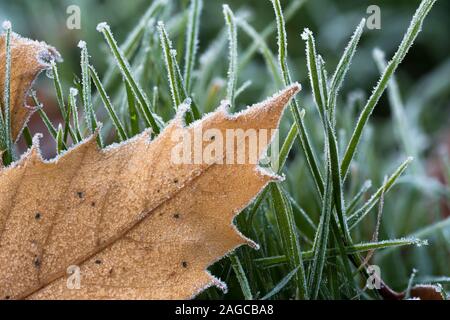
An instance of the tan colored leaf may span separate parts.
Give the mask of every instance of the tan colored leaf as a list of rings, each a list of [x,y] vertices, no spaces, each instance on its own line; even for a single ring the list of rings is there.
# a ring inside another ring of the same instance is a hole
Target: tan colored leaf
[[[232,129],[256,130],[260,151],[271,141],[259,137],[264,131],[277,128],[284,107],[292,96],[301,89],[297,83],[275,96],[236,115],[229,115],[224,106],[187,127],[183,125],[181,111],[154,141],[150,142],[147,132],[120,145],[98,150],[93,136],[55,160],[46,163],[40,158],[36,141],[33,148],[16,164],[0,172],[0,298],[63,299],[125,299],[189,298],[211,285],[220,283],[207,272],[206,268],[239,245],[253,243],[238,233],[232,222],[235,215],[253,199],[267,183],[279,178],[247,160],[244,164],[229,163],[233,155],[245,150],[245,159],[250,160],[248,137],[240,136],[236,140],[231,154],[213,153],[198,163],[177,164],[173,161],[172,154],[179,142],[173,139],[175,133],[191,136],[198,130],[215,129],[214,134],[199,143],[205,150]],[[79,289],[68,289],[67,285],[71,278],[66,271],[78,268],[81,276]],[[193,139],[189,145],[193,148],[200,142]],[[231,138],[223,140],[223,151]]]
[[[26,105],[27,94],[33,82],[39,73],[44,70],[50,68],[50,60],[59,60],[60,56],[56,49],[43,42],[33,41],[19,36],[13,33],[11,35],[11,66],[10,89],[11,119],[11,132],[13,140],[16,141],[29,118],[35,110],[34,108]],[[5,72],[6,60],[5,35],[0,35],[0,97],[3,106],[4,96]]]

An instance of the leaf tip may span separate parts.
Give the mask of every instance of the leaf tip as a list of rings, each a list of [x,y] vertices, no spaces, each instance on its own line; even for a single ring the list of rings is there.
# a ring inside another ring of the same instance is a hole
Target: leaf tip
[[[297,93],[301,91],[301,87],[300,83],[296,82],[295,82],[285,88],[278,93],[274,95],[270,98],[263,104],[267,105],[271,105],[278,106],[284,108],[289,103],[290,99],[294,97]]]
[[[281,182],[285,180],[285,179],[284,175],[279,175],[266,168],[258,166],[256,169],[258,176],[259,176],[264,179],[265,179],[269,182]]]
[[[294,91],[294,95],[295,94],[301,91],[302,87],[300,83],[299,82],[295,82],[293,83],[287,87],[287,90],[291,90]]]
[[[29,152],[31,158],[37,158],[42,159],[40,152],[40,139],[44,137],[43,136],[41,133],[37,133],[33,136],[32,141],[32,145]]]
[[[228,289],[227,284],[207,271],[205,272],[207,272],[210,279],[210,285],[212,285],[216,287],[222,291],[225,295],[228,291]],[[202,289],[201,291],[203,291]]]

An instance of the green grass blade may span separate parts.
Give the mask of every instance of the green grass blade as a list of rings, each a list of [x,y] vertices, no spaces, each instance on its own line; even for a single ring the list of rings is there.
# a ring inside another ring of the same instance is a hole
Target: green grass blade
[[[397,81],[395,75],[392,75],[388,83],[388,97],[394,116],[400,137],[402,143],[406,154],[415,158],[419,155],[415,144],[411,138],[412,137],[410,127],[408,120],[401,97]],[[377,64],[378,68],[381,74],[386,68],[387,64],[385,57],[384,52],[379,49],[375,49],[373,52],[373,57]],[[416,161],[412,166],[413,170],[417,171],[417,167],[420,162]]]
[[[150,103],[147,97],[142,89],[135,80],[133,75],[129,64],[124,55],[118,46],[114,38],[110,29],[109,25],[105,23],[101,23],[97,26],[97,30],[102,33],[107,43],[110,48],[123,76],[130,87],[137,100],[140,107],[140,110],[145,121],[147,126],[151,127],[155,135],[159,134],[160,130],[162,126],[162,120],[151,112],[151,108]]]
[[[252,82],[251,80],[249,80],[245,81],[235,92],[235,96],[234,97],[235,99],[240,95],[248,88],[251,86]]]
[[[352,160],[356,151],[358,145],[364,128],[379,99],[386,88],[391,77],[405,56],[407,52],[414,42],[421,29],[424,20],[434,4],[436,0],[423,0],[417,10],[412,19],[409,27],[398,49],[384,71],[384,72],[362,111],[356,125],[344,155],[341,166],[341,176],[345,179]]]
[[[24,139],[27,146],[29,149],[32,145],[32,136],[28,127],[28,126],[24,128],[23,133]]]
[[[302,148],[305,154],[309,168],[314,179],[316,186],[322,195],[324,187],[323,185],[323,181],[317,162],[314,150],[311,146],[310,140],[303,121],[297,101],[294,97],[291,102],[291,112],[294,116],[295,124],[298,128],[299,136]],[[277,23],[278,44],[279,54],[278,53],[280,67],[284,83],[285,87],[286,86],[292,83],[290,74],[287,63],[287,43],[285,26],[285,22],[281,7],[279,0],[271,0],[273,5]]]
[[[64,141],[60,142],[57,140],[63,138],[63,132],[59,135],[62,137],[58,137],[58,131],[60,126],[62,131],[62,129],[61,125],[60,125],[57,130],[53,125],[45,112],[44,112],[42,104],[39,102],[34,91],[32,91],[31,94],[32,99],[34,104],[35,104],[37,111],[44,123],[53,139],[55,140],[57,147],[57,151],[60,150],[67,150],[67,146],[65,145]],[[59,142],[59,147],[58,145]]]
[[[414,245],[412,246],[424,245],[428,242],[426,240],[422,240],[415,237],[406,237],[404,238],[396,239],[392,239],[374,242],[357,243],[350,246],[345,247],[345,251],[347,255],[375,250],[389,249],[393,249],[398,247]],[[284,255],[278,255],[280,256],[275,256],[260,258],[254,260],[258,265],[264,268],[269,268],[283,264],[288,263],[288,258]],[[305,261],[310,261],[314,259],[314,250],[309,250],[302,253],[302,259]],[[338,249],[335,248],[331,249],[326,249],[326,258],[335,257],[339,255]]]
[[[64,120],[64,126],[62,139],[64,143],[60,146],[65,150],[67,143],[68,135],[70,134],[73,141],[76,141],[76,138],[70,124],[70,120],[71,112],[70,105],[66,108],[64,95],[58,69],[55,61],[51,61],[51,76],[55,89],[58,106],[61,114]]]
[[[313,95],[315,103],[317,107],[322,120],[325,121],[325,108],[322,94],[321,93],[321,79],[318,65],[316,49],[315,45],[315,41],[312,33],[309,29],[305,28],[301,36],[306,43],[306,50],[307,64],[310,82]]]
[[[357,206],[363,197],[370,188],[371,188],[372,184],[371,180],[366,180],[361,188],[358,192],[352,199],[347,206],[346,211],[346,215],[349,216],[353,214]]]
[[[427,276],[423,277],[417,277],[415,281],[413,282],[416,284],[424,283],[433,284],[441,283],[442,284],[450,284],[450,277],[446,276]]]
[[[233,269],[235,273],[242,290],[242,292],[246,300],[253,300],[253,296],[251,292],[250,286],[248,280],[242,267],[241,263],[239,259],[235,253],[234,253],[229,256],[231,263]]]
[[[447,218],[420,229],[405,237],[417,237],[424,238],[436,234],[438,231],[447,230],[450,228],[450,217],[447,217]],[[394,251],[391,250],[384,250],[378,257],[380,260]],[[424,245],[424,243],[420,244],[416,244],[419,246]]]
[[[46,114],[43,110],[44,109],[40,108],[37,110],[40,116],[47,128],[47,129],[52,137],[56,140],[57,132],[53,125],[52,126],[51,122]]]
[[[76,142],[76,137],[72,129],[70,124],[70,120],[72,113],[72,106],[69,96],[69,102],[67,108],[66,113],[64,116],[64,121],[63,138],[64,144],[68,145],[67,144],[67,142],[69,134],[74,142]]]
[[[334,261],[339,264],[343,271],[343,275],[342,280],[345,293],[349,297],[353,296],[356,290],[355,285],[354,277],[351,266],[350,261],[353,256],[348,256],[346,252],[346,248],[344,238],[341,236],[339,228],[335,218],[333,217],[331,220],[331,226],[332,230],[331,235],[332,236],[331,241],[333,245],[332,250],[334,249],[337,252],[336,257],[332,257]],[[350,248],[352,248],[354,244],[350,244]],[[337,259],[339,256],[341,259]]]
[[[78,94],[78,90],[75,88],[70,88],[69,91],[69,107],[72,111],[73,122],[75,137],[71,137],[73,138],[75,143],[79,143],[83,140],[83,136],[82,136],[79,124],[79,117],[77,103],[76,97]]]
[[[63,135],[64,135],[62,126],[60,123],[58,126],[56,138],[57,154],[61,154],[64,150],[66,150],[63,139]]]
[[[292,209],[289,202],[278,184],[272,183],[270,186],[271,190],[272,200],[279,230],[281,236],[284,249],[289,260],[289,264],[292,269],[298,268],[298,271],[296,275],[296,280],[298,296],[301,299],[307,299],[309,295],[306,286],[305,270],[303,264],[300,245],[293,215]]]
[[[116,113],[112,104],[99,78],[93,66],[89,64],[89,71],[94,84],[99,92],[100,96],[109,115],[119,135],[120,141],[124,141],[128,139],[128,137],[122,124]]]
[[[294,208],[299,212],[302,217],[306,222],[309,226],[311,228],[316,231],[317,230],[317,226],[316,225],[311,219],[307,213],[303,210],[291,195],[286,192],[285,193],[291,204],[293,208]]]
[[[261,300],[267,300],[269,299],[281,291],[289,282],[297,272],[299,267],[297,267],[291,271],[284,277],[282,279],[271,291],[261,298]]]
[[[349,42],[342,55],[330,82],[330,88],[327,103],[327,108],[330,113],[330,117],[334,122],[335,116],[336,101],[338,94],[339,90],[345,78],[346,73],[349,69],[350,65],[363,31],[366,22],[367,21],[363,18],[357,27],[352,36]]]
[[[354,228],[370,211],[377,203],[380,199],[383,193],[387,193],[395,183],[400,176],[406,169],[413,158],[410,157],[402,163],[390,177],[386,181],[372,196],[364,205],[353,214],[347,218],[347,222],[350,230]]]
[[[206,49],[204,53],[200,56],[199,63],[200,61],[197,76],[198,81],[196,81],[195,87],[195,91],[213,91],[212,95],[215,97],[218,86],[210,82],[215,80],[211,78],[213,76],[215,68],[224,51],[226,47],[227,39],[226,31],[222,30]],[[207,98],[205,103],[204,111],[210,111],[209,104],[206,103],[208,100]],[[208,90],[211,85],[214,90]],[[219,86],[221,90],[222,85]]]
[[[167,4],[168,0],[156,0],[150,5],[146,11],[142,16],[139,21],[134,28],[129,34],[123,43],[120,48],[126,58],[130,58],[134,54],[138,47],[144,34],[145,29],[152,18],[156,16],[161,9]],[[115,81],[120,73],[117,70],[117,65],[111,62],[102,80],[105,89],[110,89],[111,84]],[[94,100],[96,101],[101,98],[97,95]]]
[[[257,51],[259,47],[259,41],[254,41],[245,51],[241,56],[238,67],[239,69],[243,69],[251,60],[253,56]],[[298,0],[296,1],[291,1],[286,9],[284,14],[284,18],[286,22],[290,20],[295,17],[298,12],[307,1],[308,0]],[[264,41],[277,29],[277,23],[272,21],[264,29],[260,34],[260,38]]]
[[[186,34],[186,48],[185,61],[184,76],[186,91],[189,93],[191,89],[192,73],[195,63],[198,44],[198,37],[200,21],[200,17],[203,5],[203,0],[191,0],[191,3],[189,11],[189,15],[188,26]]]
[[[317,58],[319,71],[320,77],[320,86],[322,98],[324,105],[325,111],[326,109],[326,102],[328,99],[328,90],[329,92],[328,83],[329,83],[328,79],[328,75],[327,71],[325,67],[325,62],[321,55],[318,55]],[[330,119],[332,119],[331,116]]]
[[[152,104],[154,112],[157,112],[158,108],[159,95],[159,91],[158,86],[154,86],[153,88],[152,97]]]
[[[332,182],[330,178],[330,174],[328,171],[326,178],[326,186],[322,201],[322,210],[319,225],[317,229],[313,250],[314,252],[314,256],[310,271],[308,283],[309,290],[311,295],[311,299],[315,299],[317,298],[322,280],[322,275],[326,257],[326,251],[328,242],[330,218],[332,214],[332,206],[331,202],[332,196]]]
[[[237,32],[236,21],[235,17],[233,13],[228,5],[223,5],[223,12],[227,26],[229,43],[229,65],[228,69],[227,92],[226,97],[230,102],[232,109],[234,106],[234,101],[237,79]]]
[[[187,99],[191,100],[190,109],[187,115],[187,124],[191,123],[192,121],[200,119],[202,116],[195,101],[190,97],[189,97],[185,87],[184,84],[180,68],[175,58],[176,53],[175,51],[174,58],[175,63],[174,64],[175,70],[177,77],[177,84],[180,89],[181,89],[182,96],[184,101]]]
[[[4,91],[3,98],[4,96],[3,107],[4,115],[1,122],[2,126],[2,130],[1,134],[3,143],[2,149],[6,150],[6,154],[4,156],[4,164],[9,164],[13,161],[14,157],[13,148],[13,142],[11,126],[11,103],[10,99],[11,87],[11,36],[12,30],[11,24],[8,20],[3,23],[3,28],[5,31],[5,60]]]
[[[159,21],[158,24],[158,30],[160,34],[160,40],[163,51],[167,74],[168,74],[169,85],[173,104],[175,111],[182,103],[182,102],[188,98],[187,91],[184,85],[181,73],[176,58],[176,50],[172,49],[172,43],[168,35],[163,22]],[[201,116],[199,112],[195,103],[193,102],[191,105],[190,113],[189,111],[186,115],[186,121],[188,124],[194,120],[199,119]]]
[[[125,83],[128,106],[129,123],[130,129],[130,136],[134,136],[140,132],[139,123],[139,117],[137,113],[134,96],[131,87],[127,84],[129,83]]]
[[[91,84],[89,72],[89,57],[86,44],[84,41],[80,41],[78,45],[81,50],[81,73],[82,77],[81,81],[82,85],[82,98],[84,109],[84,117],[87,123],[88,128],[92,134],[97,130],[98,125],[95,113],[93,109],[91,89]],[[101,147],[103,145],[100,133],[97,138],[98,145]]]
[[[265,188],[257,197],[247,216],[247,225],[251,225],[254,217],[261,204],[268,192],[268,188]]]
[[[271,167],[275,172],[280,173],[283,168],[286,161],[289,153],[292,147],[298,132],[297,127],[294,123],[291,127],[284,141],[279,153],[278,158],[271,162]],[[260,193],[254,202],[254,204],[250,211],[248,215],[247,221],[247,225],[251,224],[254,216],[259,208],[259,207],[267,192],[267,188]],[[303,109],[300,115],[302,120],[305,113]]]
[[[164,23],[161,20],[158,24],[158,30],[160,34],[160,40],[163,51],[166,66],[166,70],[168,75],[169,84],[173,105],[175,111],[181,105],[182,101],[180,90],[178,86],[176,78],[176,74],[174,64],[176,60],[175,57],[176,51],[172,50],[172,45],[170,40],[165,29]]]
[[[249,24],[245,20],[238,18],[236,21],[238,26],[250,37],[252,38],[255,44],[257,44],[265,61],[267,67],[270,72],[275,83],[278,88],[281,88],[283,85],[283,80],[281,79],[277,65],[276,59],[274,55],[266,43],[263,37]],[[239,68],[243,68],[242,63],[239,63]]]
[[[57,131],[56,129],[51,122],[43,109],[43,108],[42,104],[38,101],[35,91],[31,91],[31,97],[36,108],[38,113],[43,121],[53,139],[56,141]]]
[[[272,167],[272,169],[278,173],[280,173],[284,166],[290,151],[292,148],[295,141],[295,139],[298,133],[298,126],[295,124],[290,127],[290,128],[288,133],[284,141],[280,150],[278,159],[277,159],[271,163]],[[300,113],[300,118],[303,122],[303,120],[305,114],[305,110],[303,109]]]
[[[339,158],[338,143],[335,135],[334,130],[329,120],[325,119],[327,127],[326,130],[328,136],[327,143],[329,148],[328,152],[329,160],[330,171],[332,184],[332,190],[334,201],[334,206],[336,210],[340,228],[341,228],[342,234],[347,242],[350,242],[350,237],[349,230],[347,222],[345,215],[345,207],[343,194],[342,187],[342,178],[340,174]]]
[[[408,283],[407,288],[405,291],[405,295],[404,299],[409,299],[410,297],[411,290],[412,288],[414,283],[414,279],[416,275],[417,271],[416,269],[413,269],[410,276]]]
[[[62,86],[59,75],[59,72],[55,61],[51,61],[51,75],[55,89],[56,93],[57,102],[62,116],[65,117],[67,113],[65,106],[64,96]]]

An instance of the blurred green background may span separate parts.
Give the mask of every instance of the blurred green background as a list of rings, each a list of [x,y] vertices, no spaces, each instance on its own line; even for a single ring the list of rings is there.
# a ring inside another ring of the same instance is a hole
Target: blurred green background
[[[448,158],[450,147],[450,39],[450,1],[439,0],[427,18],[422,32],[396,73],[408,123],[409,136],[419,152],[415,164],[386,197],[380,239],[410,235],[435,222],[449,218],[450,212],[448,204],[450,168]],[[342,129],[337,135],[345,142],[355,124],[359,97],[368,97],[380,74],[372,55],[374,47],[381,48],[389,59],[395,51],[420,0],[381,1],[351,0],[311,0],[305,2],[287,23],[289,63],[294,79],[304,86],[299,96],[300,102],[307,112],[306,121],[318,150],[321,150],[321,129],[313,103],[306,69],[305,46],[299,35],[306,26],[315,33],[318,52],[324,57],[329,73],[333,71],[353,31],[362,17],[367,17],[366,8],[374,3],[381,8],[381,30],[365,30],[340,96],[337,108]],[[0,20],[11,20],[14,31],[24,36],[45,41],[59,49],[65,61],[59,67],[65,89],[73,85],[74,76],[80,74],[78,40],[87,41],[91,59],[100,75],[104,74],[110,59],[110,54],[101,34],[95,30],[98,22],[107,21],[120,44],[139,20],[152,1],[88,0],[52,1],[0,0]],[[356,164],[352,169],[352,179],[347,192],[352,195],[366,179],[370,179],[377,188],[385,178],[407,155],[398,136],[391,106],[385,93],[380,101],[360,146]],[[426,234],[430,242],[429,247],[404,249],[374,257],[383,268],[383,278],[396,289],[404,289],[413,267],[420,269],[417,277],[450,276],[450,227]],[[215,41],[219,54],[218,62],[206,78],[197,81],[220,84],[226,77],[228,51],[226,41],[217,36],[225,29],[222,8],[223,1],[206,0],[201,18],[199,49],[200,58]],[[286,172],[287,180],[285,184],[290,193],[314,220],[318,221],[319,207],[301,150],[295,149],[290,157]],[[239,73],[239,85],[249,78],[253,83],[236,101],[240,106],[258,101],[276,90],[261,56],[257,54]],[[242,16],[258,31],[264,30],[274,19],[272,4],[267,0],[228,0],[228,4],[237,15]],[[187,0],[171,1],[166,18],[177,16],[178,21],[171,21],[174,26],[170,35],[178,52],[179,63],[183,65]],[[57,108],[51,82],[44,77],[38,83],[40,96],[53,120],[58,121]],[[81,30],[66,29],[67,7],[74,4],[81,8]],[[358,231],[357,240],[370,241],[375,222],[373,214]],[[253,41],[239,29],[239,53],[244,52]],[[162,100],[167,99],[168,89],[165,77],[158,74]],[[272,32],[266,40],[275,55],[277,51],[276,32]],[[239,293],[233,290],[236,280],[229,274],[232,289],[228,295],[216,294],[221,297],[240,298]],[[45,156],[50,157],[54,153],[52,139],[44,140]],[[199,87],[195,93],[203,105],[208,101],[201,89],[211,90],[211,86]],[[39,117],[34,116],[32,126],[36,132],[41,126]],[[144,81],[142,85],[150,97],[153,85]],[[219,90],[215,103],[224,97],[224,90]],[[255,255],[251,249],[241,248],[242,253]],[[281,4],[285,7],[296,1],[283,0]],[[356,101],[356,111],[349,106]],[[170,118],[170,112],[165,114],[166,121]],[[225,263],[216,270],[227,268]],[[282,127],[287,128],[287,119]],[[217,297],[209,291],[210,297]]]

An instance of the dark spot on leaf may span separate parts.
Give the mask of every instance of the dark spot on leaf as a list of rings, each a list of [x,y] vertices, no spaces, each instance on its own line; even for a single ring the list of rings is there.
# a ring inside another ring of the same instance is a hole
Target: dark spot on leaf
[[[95,259],[95,264],[100,264],[103,262],[99,259],[97,259],[96,261]]]
[[[213,141],[215,140],[215,136],[213,136],[215,135],[211,136],[210,140]]]
[[[38,268],[41,266],[41,262],[39,258],[37,257],[35,257],[34,261],[34,265],[37,269]]]
[[[158,189],[157,192],[158,193],[161,191]]]
[[[177,184],[179,180],[176,178],[172,181],[176,184],[176,182]]]
[[[95,207],[96,203],[95,202],[91,202],[91,206],[94,207]]]
[[[80,191],[78,192],[77,193],[78,196],[81,200],[84,196],[84,193]]]
[[[8,294],[6,297],[5,295],[5,300],[9,300],[10,298],[10,296]]]
[[[172,216],[176,219],[177,219],[181,216],[177,213],[176,213]]]
[[[41,218],[41,213],[37,212],[35,215],[35,219],[38,220]]]
[[[186,261],[182,261],[182,266],[183,268],[187,268],[188,264]]]

